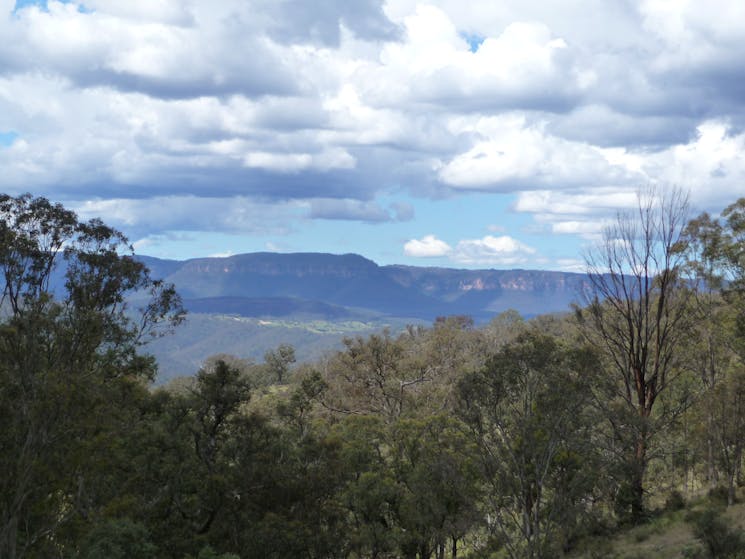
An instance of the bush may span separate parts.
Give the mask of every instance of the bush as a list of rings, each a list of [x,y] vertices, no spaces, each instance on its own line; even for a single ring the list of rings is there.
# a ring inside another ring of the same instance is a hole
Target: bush
[[[727,505],[728,501],[728,488],[724,486],[717,486],[709,490],[708,495],[711,501],[717,503],[715,504]]]
[[[79,559],[150,559],[157,556],[157,547],[151,543],[147,529],[141,524],[126,518],[121,519],[112,519],[96,526],[89,532],[83,542],[79,555]]]
[[[683,496],[679,491],[673,490],[668,496],[665,502],[665,510],[671,512],[681,510],[685,508],[686,504],[685,498]]]
[[[699,545],[687,545],[682,551],[682,557],[685,559],[706,559],[707,555],[703,547]]]
[[[710,508],[703,511],[694,512],[689,515],[687,520],[692,523],[694,535],[704,546],[712,559],[736,559],[745,553],[745,538],[737,531],[732,530],[721,517],[721,512],[716,509]]]

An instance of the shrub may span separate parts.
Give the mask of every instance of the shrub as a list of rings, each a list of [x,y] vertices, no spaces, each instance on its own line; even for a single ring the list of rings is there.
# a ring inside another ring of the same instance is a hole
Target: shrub
[[[709,490],[708,495],[711,501],[715,502],[716,504],[727,505],[728,501],[728,488],[724,486],[717,486]]]
[[[716,509],[710,508],[705,510],[692,513],[688,516],[687,520],[692,523],[694,535],[701,541],[712,559],[736,559],[745,552],[745,538],[737,531],[732,530],[721,517],[721,512]]]
[[[78,555],[79,559],[150,559],[157,556],[157,547],[151,543],[147,529],[141,524],[126,518],[112,519],[96,526],[89,532],[83,542],[82,549]]]
[[[686,505],[685,499],[681,493],[677,490],[673,490],[668,496],[665,502],[665,510],[670,512],[684,509]]]

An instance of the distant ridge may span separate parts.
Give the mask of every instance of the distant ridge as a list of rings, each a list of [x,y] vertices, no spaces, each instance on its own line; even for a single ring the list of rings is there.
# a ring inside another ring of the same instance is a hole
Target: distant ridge
[[[160,259],[146,256],[137,257],[150,268],[153,276],[175,284],[189,313],[186,320],[173,335],[154,340],[146,347],[159,363],[158,383],[178,375],[193,374],[210,354],[227,353],[261,362],[266,351],[284,343],[292,345],[299,361],[316,359],[329,350],[341,349],[343,336],[369,335],[386,327],[397,333],[412,323],[430,323],[438,316],[469,315],[482,324],[509,308],[528,316],[568,310],[571,302],[576,301],[587,279],[583,274],[530,270],[474,270],[396,265],[382,266],[357,254],[292,253],[286,254],[260,252],[224,257],[199,258],[182,261]]]
[[[150,267],[153,275],[174,283],[191,310],[202,313],[234,314],[240,316],[285,316],[302,314],[329,319],[349,318],[367,314],[429,320],[441,315],[464,314],[483,322],[505,310],[513,308],[525,316],[567,310],[571,302],[576,301],[587,280],[585,274],[532,270],[475,270],[397,265],[381,266],[357,254],[296,253],[276,253],[260,252],[223,257],[196,258],[183,261],[167,260],[144,256],[140,259]]]

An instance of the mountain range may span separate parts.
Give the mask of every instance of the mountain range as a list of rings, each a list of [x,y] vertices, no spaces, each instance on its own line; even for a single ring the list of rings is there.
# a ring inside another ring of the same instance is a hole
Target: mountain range
[[[478,323],[484,323],[505,310],[513,309],[527,316],[568,310],[571,303],[578,300],[587,280],[586,275],[566,272],[526,270],[475,270],[395,265],[381,266],[357,254],[289,253],[252,253],[225,257],[201,258],[179,261],[140,256],[155,278],[174,283],[190,315],[174,336],[154,342],[149,350],[158,358],[162,377],[193,373],[208,355],[218,353],[228,353],[260,360],[265,351],[283,343],[295,345],[299,360],[315,358],[330,348],[338,347],[344,335],[366,334],[382,328],[401,329],[408,323],[429,323],[439,316],[469,315]]]
[[[485,321],[506,309],[515,309],[525,316],[566,310],[572,301],[576,301],[587,280],[586,275],[566,272],[523,270],[473,270],[395,265],[383,266],[356,254],[290,253],[251,253],[225,257],[196,258],[184,261],[167,260],[140,256],[155,277],[174,283],[190,311],[204,313],[232,314],[250,317],[303,315],[326,319],[355,318],[372,315],[432,320],[437,316],[458,314],[471,316],[478,321]]]

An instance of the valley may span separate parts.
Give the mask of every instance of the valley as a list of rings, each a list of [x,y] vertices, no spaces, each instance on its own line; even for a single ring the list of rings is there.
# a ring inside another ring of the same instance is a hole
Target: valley
[[[299,361],[315,360],[328,351],[341,349],[343,336],[367,335],[388,328],[394,332],[402,331],[408,324],[430,324],[437,316],[468,315],[481,325],[504,311],[512,309],[527,317],[568,310],[571,304],[579,300],[586,285],[586,275],[565,272],[526,270],[476,270],[393,265],[383,266],[356,254],[293,253],[251,253],[219,258],[203,258],[181,261],[139,257],[151,270],[154,277],[174,284],[189,315],[173,335],[156,340],[147,348],[159,362],[159,383],[175,376],[193,374],[208,356],[223,353],[260,361],[266,351],[283,343],[294,346]]]

